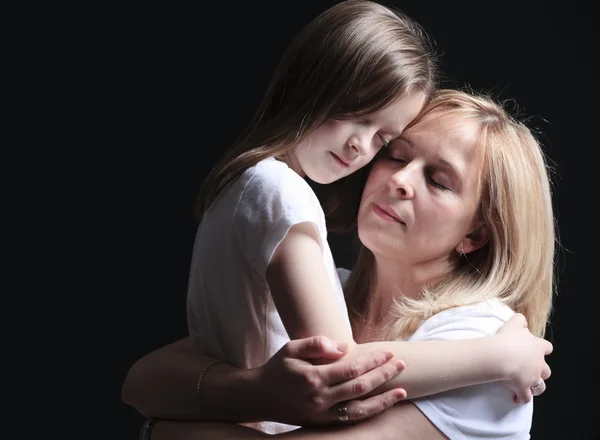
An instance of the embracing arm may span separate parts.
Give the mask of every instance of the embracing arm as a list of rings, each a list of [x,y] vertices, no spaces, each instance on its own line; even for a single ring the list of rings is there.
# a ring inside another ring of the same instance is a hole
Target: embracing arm
[[[321,362],[342,358],[348,346],[320,336],[287,342],[264,366],[253,369],[238,369],[224,363],[213,364],[214,359],[194,352],[190,337],[161,347],[141,358],[130,368],[122,388],[122,400],[135,408],[145,417],[185,421],[205,421],[212,420],[242,422],[272,420],[295,425],[332,423],[337,420],[336,404],[344,402],[353,413],[360,413],[353,420],[365,419],[381,412],[406,396],[403,391],[392,390],[361,400],[354,400],[384,383],[402,371],[404,364],[394,359],[388,350],[379,350],[352,360],[314,366],[313,361],[318,358]],[[203,376],[199,395],[197,391],[198,378],[208,365],[210,367]]]
[[[530,430],[533,405],[513,405],[510,394],[501,383],[491,383],[451,391],[411,402],[401,402],[382,414],[355,425],[345,426],[303,428],[280,435],[283,439],[291,440],[314,439],[318,440],[409,439],[437,439],[470,437],[508,439],[525,437]],[[485,306],[468,308],[438,320],[413,336],[420,339],[450,340],[471,339],[479,336],[507,332],[498,328],[503,321],[493,312],[484,317]],[[266,434],[235,425],[216,423],[184,424],[159,422],[152,440],[171,439],[176,440],[210,438],[215,440],[228,438],[248,440],[266,438]],[[513,324],[522,324],[523,318],[516,314]]]
[[[324,335],[337,340],[349,342],[349,353],[344,359],[350,359],[377,349],[388,349],[407,365],[403,372],[375,392],[401,387],[406,390],[409,398],[420,397],[467,386],[503,380],[507,381],[520,400],[528,401],[531,397],[529,387],[535,384],[540,372],[548,369],[543,357],[551,351],[551,344],[543,339],[534,337],[526,328],[526,322],[516,317],[507,325],[509,336],[506,332],[491,336],[461,341],[383,342],[355,344],[346,320],[346,311],[339,304],[327,275],[323,261],[321,245],[314,224],[306,222],[294,225],[277,248],[268,267],[267,278],[273,298],[288,333],[292,339],[316,335]]]
[[[354,425],[308,428],[302,428],[281,434],[276,435],[277,439],[294,440],[389,440],[442,440],[447,439],[411,402],[401,402],[382,414]],[[193,440],[210,439],[214,440],[225,439],[250,440],[272,438],[272,436],[255,430],[234,424],[218,423],[188,423],[161,421],[154,426],[151,440]]]
[[[177,420],[207,420],[206,415],[201,413],[196,387],[200,372],[216,360],[212,358],[197,353],[193,350],[192,341],[189,337],[154,350],[142,357],[129,369],[122,387],[122,398],[123,402],[135,408],[142,414],[147,417],[165,418]],[[236,381],[236,377],[232,376],[232,391],[239,389],[239,385]]]
[[[260,369],[242,370],[220,363],[211,367],[202,382],[203,408],[210,408],[211,414],[202,413],[196,389],[199,374],[213,359],[194,352],[189,339],[165,346],[141,358],[129,371],[122,389],[122,400],[148,417],[167,418],[179,420],[214,420],[244,422],[270,420],[293,424],[331,423],[337,421],[335,404],[348,401],[348,417],[354,421],[364,419],[380,412],[406,395],[405,388],[412,398],[470,385],[505,379],[522,403],[532,399],[529,387],[550,376],[549,369],[543,359],[551,350],[551,343],[533,336],[526,330],[523,315],[516,315],[494,335],[463,341],[381,342],[356,345],[350,340],[348,354],[324,343],[328,338],[312,338],[290,342]],[[310,295],[310,301],[293,299],[280,301],[281,306],[299,304],[299,318],[293,318],[289,328],[293,339],[300,334],[336,333],[344,340],[347,327],[344,323],[343,309],[339,307],[324,308],[319,295]],[[310,242],[304,242],[307,259],[295,260],[305,262],[320,262],[324,271],[320,252],[315,256]],[[265,396],[263,405],[257,404],[256,398],[248,399],[248,395]],[[326,359],[333,364],[327,365],[313,365]],[[281,314],[285,321],[290,314],[288,309]],[[407,369],[401,373],[404,363],[396,359],[404,359]],[[279,261],[287,267],[293,264]],[[302,286],[302,278],[295,282]],[[366,400],[352,400],[367,396]],[[323,284],[330,286],[328,278]]]
[[[547,379],[551,373],[544,357],[552,352],[552,343],[531,334],[527,328],[527,323],[523,315],[515,313],[495,334],[459,340],[444,340],[377,342],[357,345],[348,356],[358,356],[363,352],[378,349],[388,349],[405,361],[406,367],[402,373],[373,392],[378,392],[394,387],[401,387],[406,390],[408,398],[417,398],[468,386],[500,381],[504,381],[506,385],[514,394],[513,398],[516,403],[522,404],[530,401],[532,396],[530,387],[538,383],[540,378]]]

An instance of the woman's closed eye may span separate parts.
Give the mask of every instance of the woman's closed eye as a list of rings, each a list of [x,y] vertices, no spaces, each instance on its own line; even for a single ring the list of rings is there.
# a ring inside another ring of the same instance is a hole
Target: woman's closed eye
[[[446,184],[441,183],[442,180],[438,178],[434,178],[434,175],[430,172],[427,177],[429,181],[432,185],[438,189],[442,190],[451,191],[450,187],[445,185]]]
[[[384,159],[400,163],[408,163],[408,160],[395,149],[390,147],[389,144],[386,143],[382,149],[381,148],[380,154]]]

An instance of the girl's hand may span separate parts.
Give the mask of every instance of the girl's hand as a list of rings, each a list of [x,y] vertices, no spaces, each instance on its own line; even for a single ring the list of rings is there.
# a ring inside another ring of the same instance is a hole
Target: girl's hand
[[[542,338],[535,337],[527,328],[527,322],[523,314],[515,314],[499,329],[495,336],[501,341],[501,345],[506,354],[505,375],[508,385],[514,393],[513,399],[515,403],[520,404],[529,402],[533,395],[538,395],[544,392],[546,388],[545,381],[551,376],[551,370],[544,357],[552,352],[553,347],[550,342]]]

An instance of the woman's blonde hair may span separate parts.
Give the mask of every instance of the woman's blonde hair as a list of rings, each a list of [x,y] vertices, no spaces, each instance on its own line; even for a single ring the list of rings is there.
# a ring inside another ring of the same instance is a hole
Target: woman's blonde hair
[[[296,37],[278,64],[258,111],[238,141],[231,147],[205,179],[198,195],[195,211],[198,220],[223,189],[248,168],[269,157],[288,158],[305,137],[330,118],[345,119],[364,116],[382,109],[403,94],[423,91],[429,98],[435,89],[436,63],[430,40],[419,25],[400,12],[370,1],[350,0],[335,5],[314,18]]]
[[[522,313],[527,319],[529,329],[537,336],[543,336],[550,316],[554,284],[555,232],[549,167],[542,149],[529,128],[512,117],[489,97],[455,90],[439,90],[411,127],[426,130],[427,123],[419,122],[425,114],[435,118],[451,116],[458,121],[475,121],[479,128],[478,144],[482,164],[479,185],[480,201],[478,219],[487,229],[489,240],[484,247],[465,256],[456,253],[454,270],[441,283],[424,288],[421,298],[400,298],[395,305],[395,324],[386,327],[386,339],[408,338],[424,320],[446,309],[471,304],[488,299],[497,298],[517,312]],[[362,245],[357,263],[347,285],[347,295],[355,323],[363,319],[369,320],[369,295],[373,287],[374,255]]]

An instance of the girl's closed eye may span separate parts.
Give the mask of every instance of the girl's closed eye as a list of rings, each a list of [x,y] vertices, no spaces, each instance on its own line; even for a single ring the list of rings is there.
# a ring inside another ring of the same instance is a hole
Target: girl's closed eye
[[[391,141],[386,140],[386,139],[382,134],[378,133],[377,134],[377,135],[380,139],[381,140],[383,145],[382,146],[383,148],[388,149],[389,147],[389,142]]]

